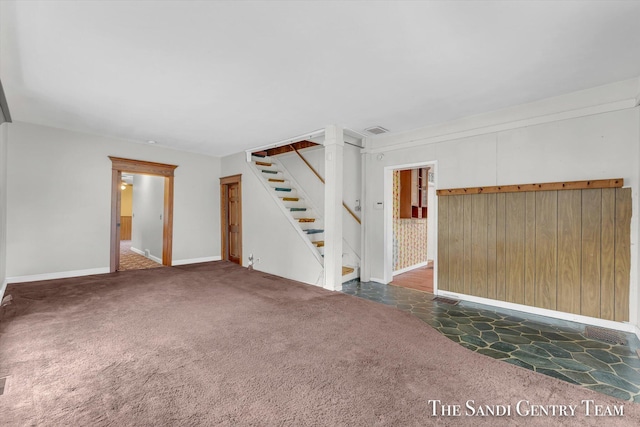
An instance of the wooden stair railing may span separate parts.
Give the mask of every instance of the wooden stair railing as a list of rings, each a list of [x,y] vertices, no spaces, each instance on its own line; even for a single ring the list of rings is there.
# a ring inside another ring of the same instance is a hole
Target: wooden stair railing
[[[315,169],[302,155],[296,148],[294,145],[290,145],[293,150],[322,183],[325,184],[325,181],[321,176]],[[356,220],[358,224],[361,224],[361,221],[351,209],[346,205],[344,201],[342,203],[343,206],[352,217]]]

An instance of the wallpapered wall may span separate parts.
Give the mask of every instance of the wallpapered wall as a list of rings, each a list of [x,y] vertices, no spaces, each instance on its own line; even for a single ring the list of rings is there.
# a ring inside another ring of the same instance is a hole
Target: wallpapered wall
[[[393,177],[393,248],[394,271],[400,270],[427,261],[427,219],[403,219],[399,218],[400,214],[400,171],[395,170]]]

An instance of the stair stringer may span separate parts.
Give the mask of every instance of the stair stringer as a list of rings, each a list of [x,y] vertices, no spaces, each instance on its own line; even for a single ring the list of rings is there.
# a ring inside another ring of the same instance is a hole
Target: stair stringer
[[[294,177],[284,165],[284,164],[274,157],[270,157],[270,161],[277,167],[296,190],[304,199],[306,204],[309,205],[314,212],[315,216],[324,223],[323,211],[319,209],[310,196],[305,192],[304,187],[297,182]],[[343,253],[343,260],[345,255],[352,257],[355,261],[355,263],[345,263],[354,268],[356,272],[344,277],[345,281],[350,280],[359,276],[359,269],[361,262],[360,258],[351,246],[346,239],[342,238],[343,246],[347,249],[347,253]]]
[[[312,253],[322,268],[323,273],[318,284],[321,286],[324,282],[324,259],[299,225],[299,222],[295,220],[288,210],[264,177],[253,162],[249,162],[249,167],[256,176],[275,203],[302,240]],[[309,202],[305,197],[305,203]],[[278,162],[278,167],[282,166]],[[299,191],[297,187],[295,191]]]

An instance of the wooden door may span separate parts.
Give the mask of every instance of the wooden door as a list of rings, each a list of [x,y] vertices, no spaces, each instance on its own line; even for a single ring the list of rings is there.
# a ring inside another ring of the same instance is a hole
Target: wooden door
[[[222,243],[222,255],[223,259],[242,265],[242,214],[241,189],[240,174],[236,176],[221,178],[221,209]]]
[[[241,264],[241,251],[240,228],[241,225],[240,208],[239,183],[228,184],[228,228],[229,256],[229,260],[238,264]]]

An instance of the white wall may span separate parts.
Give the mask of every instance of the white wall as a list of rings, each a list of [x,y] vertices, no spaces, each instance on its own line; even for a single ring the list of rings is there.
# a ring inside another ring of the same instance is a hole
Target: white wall
[[[345,143],[343,153],[343,200],[351,210],[358,214],[355,209],[356,201],[360,199],[362,190],[361,157],[360,148]],[[277,156],[278,159],[293,176],[296,181],[300,184],[316,206],[323,212],[324,208],[324,186],[297,154],[293,153],[287,153]],[[343,209],[343,237],[358,257],[361,257],[361,227],[345,209]],[[319,174],[324,178],[324,147],[320,146],[299,151]]]
[[[255,260],[259,258],[261,262],[254,264],[255,269],[306,283],[323,286],[322,277],[323,268],[283,213],[251,169],[244,152],[221,158],[222,177],[231,175],[242,174],[242,234],[243,256],[242,265],[247,266],[249,254],[253,254]]]
[[[173,261],[177,261],[220,256],[219,189],[220,159],[133,142],[18,122],[13,122],[8,128],[7,276],[16,277],[79,271],[84,272],[108,270],[110,246],[111,162],[108,155],[178,165],[175,171]]]
[[[438,189],[547,182],[615,178],[624,177],[625,186],[632,188],[633,210],[631,229],[631,323],[638,325],[640,302],[638,288],[638,271],[640,155],[640,112],[635,100],[638,90],[637,81],[622,85],[618,84],[586,91],[532,104],[527,118],[526,105],[506,111],[489,114],[482,118],[465,119],[458,122],[422,129],[410,133],[367,140],[365,198],[367,211],[365,225],[365,249],[363,280],[385,281],[384,227],[384,211],[372,209],[375,204],[384,200],[384,167],[432,161],[436,161],[436,185]],[[562,110],[568,105],[572,106],[571,112]],[[607,101],[606,105],[597,104],[602,99]],[[515,116],[519,121],[508,122]]]
[[[7,178],[7,132],[9,123],[2,123],[0,126],[0,300],[3,296],[4,289],[3,285],[6,277],[6,233],[7,229],[6,225],[7,203]]]
[[[157,176],[133,174],[133,207],[132,230],[132,239],[131,246],[145,254],[149,251],[150,256],[161,262],[162,258],[163,234],[164,192],[164,178]]]

